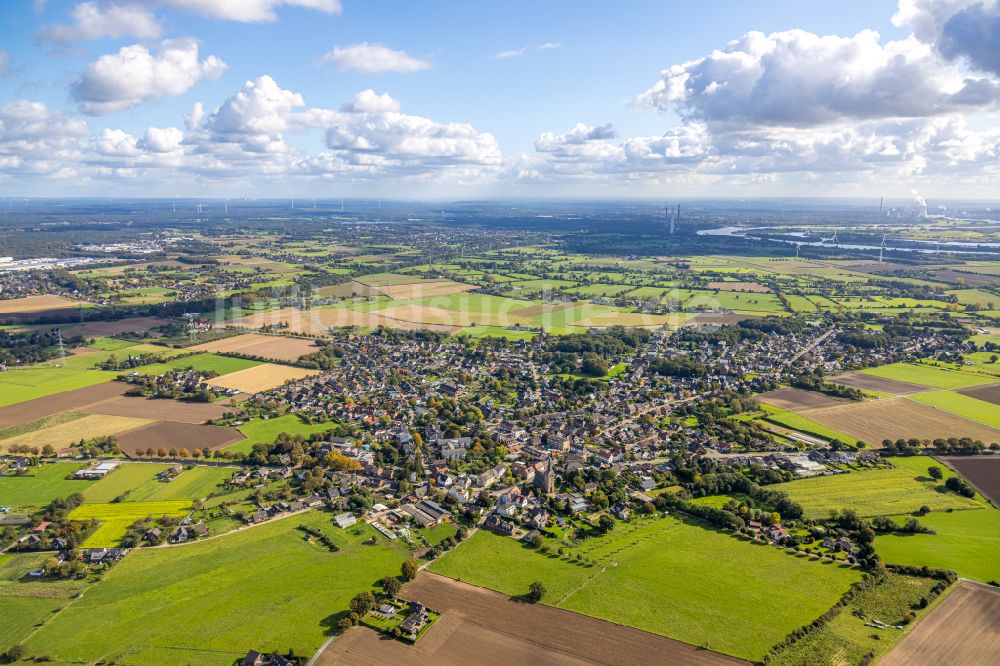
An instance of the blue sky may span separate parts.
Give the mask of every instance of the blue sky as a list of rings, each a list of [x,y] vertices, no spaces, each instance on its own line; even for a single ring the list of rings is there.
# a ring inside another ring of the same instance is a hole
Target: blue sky
[[[486,196],[658,196],[663,190],[693,195],[865,195],[872,191],[987,194],[994,184],[999,141],[995,120],[1000,64],[989,54],[1000,50],[1000,14],[995,0],[806,3],[802,2],[429,2],[329,0],[7,0],[0,9],[0,195],[218,193],[224,196],[313,194],[451,197]],[[347,55],[323,58],[339,46]]]

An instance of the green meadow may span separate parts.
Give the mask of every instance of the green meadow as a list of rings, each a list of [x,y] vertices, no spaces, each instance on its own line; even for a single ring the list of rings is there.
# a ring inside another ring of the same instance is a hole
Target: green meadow
[[[370,588],[382,577],[398,574],[406,554],[386,545],[379,536],[376,545],[362,544],[376,533],[368,526],[361,523],[345,531],[330,527],[330,514],[311,512],[219,538],[182,546],[136,550],[107,573],[104,578],[25,642],[30,652],[50,655],[60,661],[142,664],[181,663],[228,666],[251,649],[286,652],[291,647],[300,655],[311,655],[329,635],[353,595]],[[341,549],[335,553],[306,542],[296,527],[303,522],[335,536]]]
[[[155,479],[150,479],[129,493],[126,502],[148,502],[203,499],[219,489],[220,485],[229,480],[232,476],[234,469],[225,467],[205,466],[197,466],[190,469],[186,469],[171,481],[165,482]]]
[[[117,468],[83,491],[84,501],[88,503],[108,503],[128,491],[132,491],[147,482],[152,481],[157,473],[169,467],[167,463],[122,463]]]
[[[882,378],[911,383],[938,389],[955,389],[995,381],[995,378],[962,371],[915,363],[896,363],[888,365],[864,369],[863,373]]]
[[[860,572],[846,567],[795,557],[777,548],[749,543],[689,520],[666,517],[619,524],[610,534],[584,541],[580,547],[569,547],[564,557],[528,549],[512,539],[483,531],[430,566],[434,572],[515,596],[525,594],[531,581],[541,580],[547,589],[544,603],[645,630],[746,659],[757,660],[793,629],[809,623],[831,607],[852,583],[860,579]],[[588,560],[584,563],[570,561],[577,553]],[[804,588],[811,591],[805,598],[798,592]]]
[[[36,467],[31,467],[29,473],[21,476],[0,476],[0,505],[11,506],[14,512],[34,511],[40,509],[56,498],[66,497],[76,492],[85,492],[96,482],[92,481],[67,478],[85,465],[78,463],[51,463]]]
[[[327,431],[337,427],[337,424],[332,422],[311,424],[307,423],[297,415],[290,414],[270,419],[254,419],[237,428],[247,439],[225,448],[227,450],[247,453],[251,451],[254,444],[263,443],[269,444],[274,442],[278,435],[284,432],[306,436],[313,434]]]
[[[828,517],[832,510],[853,509],[861,516],[894,515],[911,514],[926,505],[934,511],[947,510],[982,509],[983,503],[966,498],[944,488],[943,483],[934,482],[925,472],[930,465],[944,466],[927,456],[915,456],[910,458],[893,458],[892,463],[902,460],[907,462],[892,469],[866,470],[792,481],[774,487],[785,492],[804,509],[807,518],[820,519]]]

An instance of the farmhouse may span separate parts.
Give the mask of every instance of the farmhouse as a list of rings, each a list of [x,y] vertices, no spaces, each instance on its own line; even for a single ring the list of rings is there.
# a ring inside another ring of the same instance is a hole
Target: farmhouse
[[[83,469],[76,471],[73,477],[84,479],[101,479],[114,470],[119,466],[119,462],[103,462],[91,468]]]
[[[432,527],[448,520],[452,514],[432,500],[424,499],[414,504],[407,504],[402,506],[401,509],[424,527]]]

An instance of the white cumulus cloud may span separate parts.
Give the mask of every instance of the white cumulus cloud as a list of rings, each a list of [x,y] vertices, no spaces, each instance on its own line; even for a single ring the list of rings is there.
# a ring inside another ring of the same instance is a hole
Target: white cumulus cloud
[[[282,6],[306,8],[329,14],[339,14],[342,8],[340,0],[155,0],[158,4],[179,10],[189,11],[211,18],[244,22],[271,22],[277,19],[276,8]]]
[[[123,47],[117,53],[105,55],[86,67],[70,90],[84,114],[98,115],[135,107],[164,96],[174,96],[184,93],[202,79],[216,79],[226,70],[226,64],[214,55],[199,61],[199,48],[197,42],[191,39],[161,41],[157,53],[151,52],[146,46],[139,44]]]
[[[415,58],[400,50],[395,50],[378,43],[365,42],[346,46],[336,46],[322,58],[322,62],[333,62],[341,72],[353,70],[368,73],[381,73],[386,72],[411,73],[427,69],[432,66],[430,62],[426,60]]]
[[[990,79],[967,77],[957,68],[939,58],[932,47],[912,37],[883,44],[875,31],[863,31],[852,37],[820,36],[801,29],[769,34],[751,32],[704,57],[665,69],[656,83],[638,97],[639,103],[659,110],[674,109],[687,118],[716,124],[807,127],[861,119],[933,116],[962,110],[991,107],[1000,97],[1000,86]]]
[[[117,38],[130,37],[137,39],[151,39],[158,38],[162,31],[160,23],[150,10],[146,7],[115,3],[101,4],[94,2],[82,2],[74,7],[71,13],[72,23],[48,26],[39,31],[38,36],[42,41],[63,42],[71,42],[81,40],[92,40],[107,37]]]

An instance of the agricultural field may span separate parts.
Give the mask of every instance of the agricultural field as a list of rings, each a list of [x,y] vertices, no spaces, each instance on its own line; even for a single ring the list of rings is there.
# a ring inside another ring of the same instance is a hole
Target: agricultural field
[[[70,512],[69,518],[77,521],[96,520],[101,523],[82,545],[87,548],[116,547],[126,532],[127,528],[138,520],[148,517],[156,519],[163,516],[180,517],[187,515],[191,507],[190,500],[173,501],[123,502],[105,504],[93,503],[82,504]]]
[[[541,580],[548,590],[544,603],[630,626],[742,658],[757,659],[793,629],[810,622],[827,610],[860,575],[856,570],[799,559],[771,547],[754,545],[693,523],[669,517],[619,525],[612,534],[588,540],[578,549],[566,549],[594,561],[584,564],[530,550],[512,539],[482,532],[430,566],[433,572],[516,596],[524,594],[530,581]],[[812,591],[807,600],[794,592],[805,584]],[[758,613],[763,604],[770,609],[766,617]],[[718,632],[720,626],[730,627],[726,632]],[[708,560],[701,554],[712,552]],[[730,591],[740,589],[738,597]]]
[[[223,388],[235,389],[245,393],[254,393],[272,389],[291,381],[295,381],[319,373],[315,370],[309,370],[270,363],[265,363],[253,367],[230,373],[222,377],[210,380],[211,385]]]
[[[955,392],[949,391],[933,391],[912,396],[911,399],[930,406],[983,424],[993,428],[1000,428],[1000,406]]]
[[[191,663],[226,666],[245,655],[249,644],[263,651],[295,649],[296,654],[311,655],[330,634],[339,614],[348,607],[348,599],[385,576],[397,574],[406,555],[382,542],[372,529],[363,523],[337,533],[340,552],[333,553],[305,542],[296,526],[303,523],[318,528],[330,524],[330,514],[311,512],[215,539],[173,547],[137,550],[117,565],[100,582],[25,641],[30,652],[50,654],[60,661],[126,660],[130,663],[161,663],[175,660],[179,650]],[[378,543],[370,547],[362,542],[374,536]]]
[[[143,397],[121,396],[85,407],[81,411],[90,414],[96,414],[114,417],[124,416],[145,419],[152,421],[164,421],[181,423],[202,424],[209,420],[220,418],[226,413],[233,411],[234,407],[225,400],[212,403],[203,403],[161,399],[148,399]],[[123,388],[128,385],[120,384]]]
[[[223,448],[241,441],[243,437],[238,431],[232,428],[208,425],[201,425],[179,422],[155,422],[149,425],[122,433],[118,438],[118,448],[129,457],[136,457],[139,450],[145,451],[151,448],[156,451],[162,448],[168,451],[172,449],[208,449],[212,451]]]
[[[961,370],[938,367],[920,363],[897,363],[865,369],[860,372],[873,376],[938,389],[956,389],[995,381],[993,378]]]
[[[806,410],[799,416],[818,423],[828,428],[835,428],[849,435],[851,440],[861,440],[872,446],[879,446],[884,439],[914,438],[918,440],[967,436],[987,443],[1000,442],[1000,430],[978,422],[925,405],[908,398],[897,397],[887,399],[853,402],[840,406]]]
[[[904,515],[914,513],[922,506],[929,506],[932,511],[959,510],[979,510],[984,507],[982,503],[945,490],[942,483],[934,482],[927,474],[927,468],[933,465],[941,466],[931,457],[921,456],[906,458],[893,458],[891,462],[905,461],[905,466],[899,465],[892,469],[865,470],[792,481],[776,486],[804,508],[807,518],[820,519],[828,517],[831,510],[853,509],[861,516],[870,517],[880,515]]]
[[[59,296],[51,295],[33,296],[0,301],[0,315],[11,315],[42,312],[43,311],[53,311],[79,309],[81,307],[92,307],[87,303],[83,303]]]
[[[0,427],[5,428],[44,418],[63,412],[84,408],[122,395],[128,387],[123,382],[105,381],[88,387],[65,391],[11,405],[0,407]]]
[[[231,478],[235,468],[211,466],[196,466],[185,470],[170,482],[164,482],[154,479],[149,480],[132,490],[125,499],[126,502],[152,502],[202,499],[219,490],[221,485]]]
[[[854,435],[795,412],[771,406],[767,404],[762,404],[763,420],[798,431],[808,434],[815,435],[828,440],[836,439],[842,442],[853,444],[858,438]],[[840,426],[840,422],[834,422],[832,426]]]
[[[0,407],[20,403],[77,389],[81,389],[110,381],[115,377],[117,373],[69,366],[57,367],[53,365],[43,364],[29,367],[10,369],[0,374]]]
[[[170,466],[164,463],[123,463],[103,478],[89,486],[83,493],[85,503],[108,503],[148,481],[152,480],[156,474]]]
[[[908,395],[931,390],[926,386],[884,378],[859,372],[842,375],[831,378],[830,381],[836,383],[866,391],[883,394],[896,395]]]
[[[234,353],[292,362],[297,360],[304,355],[315,352],[317,348],[314,340],[287,336],[274,336],[249,333],[225,338],[216,341],[199,344],[189,348],[194,351],[230,353]]]
[[[382,639],[381,635],[364,627],[353,628],[330,644],[316,662],[319,666],[393,664],[408,666],[431,663],[456,664],[476,663],[486,666],[504,666],[511,663],[568,666],[576,664],[597,664],[641,666],[649,663],[649,655],[654,654],[662,660],[701,666],[743,663],[729,657],[655,635],[542,604],[525,604],[495,592],[424,572],[402,589],[401,597],[418,601],[443,613],[436,630],[412,646]]]
[[[187,356],[141,367],[141,373],[149,375],[159,375],[173,369],[192,368],[198,371],[215,372],[219,375],[225,375],[257,366],[261,362],[233,357],[229,357],[208,353],[200,353],[191,356]]]
[[[81,439],[87,440],[103,436],[115,435],[150,424],[152,420],[128,416],[86,415],[81,418],[0,440],[0,448],[7,447],[16,444],[40,447],[51,445],[58,450],[77,444]]]
[[[913,629],[894,651],[888,654],[880,663],[886,666],[909,666],[913,664],[992,664],[1000,650],[1000,634],[997,630],[997,619],[1000,615],[1000,593],[997,589],[965,581],[960,583],[934,610]]]
[[[31,469],[28,474],[18,476],[0,475],[0,505],[11,506],[13,512],[33,512],[45,506],[54,499],[65,497],[77,492],[85,492],[96,482],[87,480],[68,478],[76,471],[85,466],[81,463],[49,463]]]
[[[1000,507],[1000,458],[979,456],[955,456],[937,458],[963,476],[997,507]]]
[[[884,561],[889,563],[950,569],[965,577],[982,582],[1000,581],[1000,560],[995,556],[1000,550],[1000,510],[992,508],[983,508],[978,510],[945,512],[933,511],[918,520],[935,534],[900,535],[894,534],[876,536],[875,548]]]

